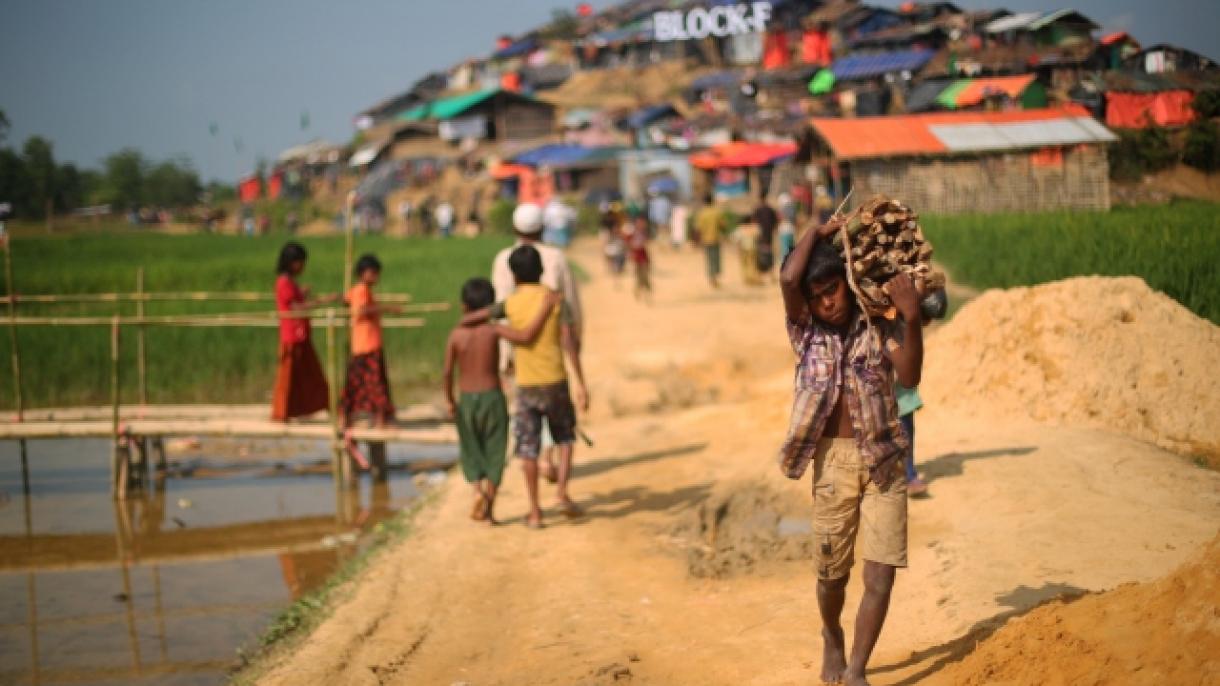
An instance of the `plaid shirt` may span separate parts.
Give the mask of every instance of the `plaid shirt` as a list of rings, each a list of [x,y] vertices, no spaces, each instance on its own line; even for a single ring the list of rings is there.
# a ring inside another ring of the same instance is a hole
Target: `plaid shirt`
[[[875,320],[871,332],[863,315],[857,315],[845,336],[810,319],[803,322],[787,321],[787,330],[798,361],[795,372],[795,394],[789,430],[780,452],[780,468],[791,479],[801,478],[815,454],[818,441],[823,435],[827,422],[842,393],[860,453],[868,466],[875,466],[896,455],[904,454],[910,444],[900,425],[893,385],[894,373],[888,352],[901,344],[901,329],[884,320]]]

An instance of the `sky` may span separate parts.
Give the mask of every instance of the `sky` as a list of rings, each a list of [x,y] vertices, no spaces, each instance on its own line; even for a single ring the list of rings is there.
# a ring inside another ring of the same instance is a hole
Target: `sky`
[[[253,170],[258,158],[272,160],[284,149],[317,137],[344,143],[352,137],[354,113],[403,90],[426,73],[491,51],[497,35],[523,32],[548,20],[554,7],[575,8],[573,0],[0,0],[0,106],[12,124],[8,144],[18,148],[28,135],[40,135],[52,140],[57,160],[95,168],[106,155],[129,146],[156,160],[185,155],[205,178],[230,182]],[[1170,42],[1219,58],[1215,30],[1220,24],[1220,0],[1075,0],[1073,6],[1107,29],[1126,29],[1146,44]],[[971,9],[1004,6],[1015,12],[1057,8],[1052,0],[958,0],[959,6]],[[879,0],[876,4],[895,7],[901,0]],[[592,0],[596,8],[613,4],[608,0]]]

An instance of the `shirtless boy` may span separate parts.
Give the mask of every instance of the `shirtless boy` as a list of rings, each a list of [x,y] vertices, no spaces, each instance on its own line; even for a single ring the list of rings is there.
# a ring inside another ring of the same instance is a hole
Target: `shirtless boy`
[[[544,299],[534,319],[522,330],[487,322],[472,326],[458,326],[450,334],[446,348],[443,378],[449,416],[455,420],[460,440],[460,462],[464,477],[474,488],[476,497],[470,518],[494,525],[493,505],[505,464],[508,433],[507,404],[500,384],[499,367],[499,342],[501,338],[510,342],[527,344],[535,340],[561,297],[553,293]],[[474,277],[465,283],[461,291],[462,308],[466,313],[487,308],[495,302],[495,293],[490,281]],[[458,386],[461,392],[460,401],[454,399],[453,380],[455,363],[459,370]]]
[[[829,240],[841,223],[840,218],[805,232],[782,268],[781,283],[790,341],[798,358],[791,424],[780,455],[780,468],[788,478],[800,479],[812,461],[814,468],[813,532],[818,604],[822,622],[823,660],[821,676],[824,682],[866,686],[865,668],[885,620],[896,569],[907,565],[907,495],[903,459],[910,443],[900,425],[893,380],[909,388],[920,382],[923,353],[920,311],[917,293],[908,275],[899,275],[885,285],[899,316],[895,322],[864,316],[848,286],[843,258]],[[848,660],[840,617],[856,548],[863,559],[864,592],[856,619],[851,655]]]

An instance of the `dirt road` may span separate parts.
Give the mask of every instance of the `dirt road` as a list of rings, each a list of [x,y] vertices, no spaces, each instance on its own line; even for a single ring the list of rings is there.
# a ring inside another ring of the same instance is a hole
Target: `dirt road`
[[[777,288],[746,289],[730,264],[725,290],[713,293],[705,286],[700,255],[655,250],[655,304],[635,304],[626,280],[619,286],[605,276],[594,245],[581,243],[572,254],[595,277],[583,290],[588,315],[586,361],[594,407],[584,425],[597,447],[578,447],[573,493],[589,515],[570,522],[552,514],[541,533],[524,528],[525,497],[518,466],[511,463],[498,513],[506,525],[493,529],[468,522],[469,492],[458,476],[450,480],[433,511],[422,513],[418,532],[386,554],[361,578],[351,597],[292,654],[279,657],[262,680],[268,684],[816,684],[820,644],[808,547],[809,483],[783,479],[773,460],[789,412],[791,363]],[[930,481],[931,497],[910,503],[910,569],[899,573],[892,610],[873,660],[873,684],[944,683],[940,670],[964,654],[1004,618],[1025,612],[1047,598],[1162,576],[1216,534],[1220,513],[1220,475],[1156,448],[1105,432],[1021,423],[978,422],[968,408],[931,407],[918,414],[917,460]],[[847,605],[854,609],[860,588],[853,579]]]

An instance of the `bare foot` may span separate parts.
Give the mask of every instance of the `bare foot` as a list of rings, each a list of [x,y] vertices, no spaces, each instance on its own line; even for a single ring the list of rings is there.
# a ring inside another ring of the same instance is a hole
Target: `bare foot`
[[[570,518],[580,517],[584,514],[584,510],[571,500],[568,498],[561,498],[556,503],[556,507],[566,516]]]
[[[870,686],[870,684],[864,675],[847,676],[845,673],[843,682],[844,686]]]
[[[824,627],[822,631],[823,643],[823,662],[821,674],[821,678],[824,683],[831,684],[842,683],[847,665],[845,652],[844,635],[842,627],[835,631]]]
[[[470,514],[470,518],[475,521],[484,521],[488,516],[490,509],[485,495],[480,491],[478,491],[474,500]]]
[[[528,528],[535,529],[540,529],[544,528],[542,520],[542,513],[539,511],[532,511],[527,517],[525,523]]]

